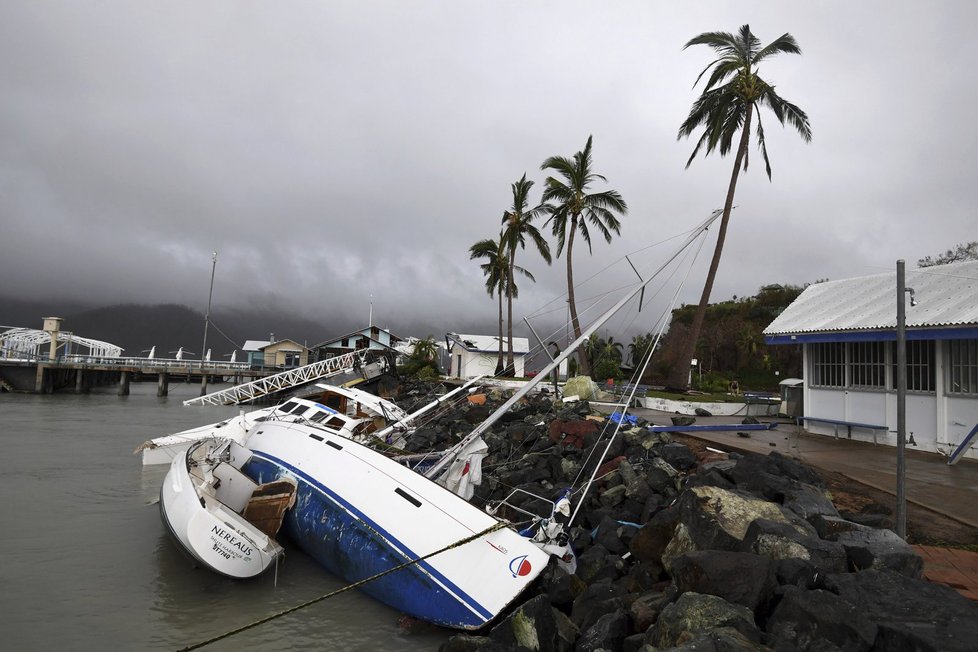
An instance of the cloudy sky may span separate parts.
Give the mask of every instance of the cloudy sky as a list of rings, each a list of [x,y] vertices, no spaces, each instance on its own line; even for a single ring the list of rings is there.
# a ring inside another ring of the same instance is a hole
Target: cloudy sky
[[[759,155],[741,183],[714,300],[753,294],[761,285],[875,274],[978,237],[976,202],[978,42],[969,34],[978,16],[975,2],[914,3],[829,1],[816,3],[726,2],[244,2],[2,2],[0,15],[0,297],[74,297],[95,302],[182,303],[204,311],[213,250],[218,252],[214,306],[271,306],[311,317],[365,324],[372,294],[375,320],[403,335],[494,327],[495,306],[467,249],[474,241],[497,235],[502,212],[511,204],[510,185],[525,172],[542,188],[544,158],[575,153],[592,134],[594,167],[629,202],[620,240],[574,251],[580,280],[629,254],[651,264],[648,246],[689,230],[722,204],[733,159],[711,156],[684,167],[693,145],[675,136],[698,92],[692,82],[712,58],[708,48],[681,49],[686,40],[703,31],[733,31],[746,22],[765,44],[786,31],[795,36],[804,54],[779,56],[760,69],[781,95],[808,111],[815,136],[810,144],[764,115],[774,181],[767,181]],[[563,314],[559,297],[565,290],[563,258],[549,269],[538,256],[526,252],[518,261],[535,273],[537,284],[523,283],[516,314]],[[632,281],[630,269],[619,263],[582,298]],[[681,300],[696,301],[709,258],[702,254]]]

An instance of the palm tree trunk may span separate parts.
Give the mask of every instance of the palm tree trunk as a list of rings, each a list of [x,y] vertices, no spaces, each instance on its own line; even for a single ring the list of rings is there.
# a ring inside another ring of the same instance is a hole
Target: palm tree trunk
[[[503,296],[502,287],[500,287],[498,294],[499,297],[498,302],[498,340],[499,344],[497,362],[495,373],[497,377],[501,375],[504,367],[503,340]]]
[[[574,335],[575,341],[581,337],[581,329],[577,314],[575,301],[573,275],[572,258],[572,251],[574,239],[577,228],[578,216],[574,215],[572,218],[570,231],[567,242],[567,254],[566,258],[567,264],[568,302]],[[590,375],[590,366],[585,352],[583,346],[578,349],[577,353],[579,361],[579,366],[578,373],[585,376]]]
[[[513,298],[512,293],[514,268],[515,264],[515,246],[510,252],[509,261],[507,290],[508,308],[507,324],[508,344],[508,356],[506,366],[503,374],[508,377],[515,377],[515,365],[513,343],[513,329],[512,318]]]
[[[676,387],[686,387],[689,382],[689,372],[699,338],[708,304],[719,265],[741,165],[748,148],[753,105],[749,103],[724,206],[715,249],[700,301],[681,355],[678,359],[670,375],[668,385]]]

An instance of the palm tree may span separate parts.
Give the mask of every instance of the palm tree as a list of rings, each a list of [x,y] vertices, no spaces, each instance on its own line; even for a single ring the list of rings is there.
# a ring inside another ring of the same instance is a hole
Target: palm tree
[[[645,356],[654,341],[654,337],[652,333],[647,333],[633,336],[632,341],[628,346],[630,356],[631,364],[637,369],[641,366]]]
[[[589,136],[585,148],[570,158],[558,156],[548,157],[540,168],[554,170],[560,178],[548,176],[542,199],[551,218],[553,235],[557,237],[557,257],[566,247],[568,302],[575,339],[580,338],[581,330],[577,314],[574,292],[572,254],[575,235],[578,230],[591,251],[591,240],[588,224],[594,227],[607,242],[611,242],[611,233],[620,234],[620,223],[615,214],[626,215],[628,206],[616,190],[591,193],[587,192],[595,180],[607,181],[605,177],[593,172],[591,159],[592,137]],[[580,372],[586,376],[590,371],[584,350],[579,350]],[[545,204],[552,200],[555,204]]]
[[[503,358],[503,295],[518,297],[518,288],[515,283],[509,281],[510,277],[509,257],[504,242],[503,232],[500,232],[499,240],[487,239],[481,240],[470,247],[470,259],[482,258],[486,260],[480,266],[486,278],[485,286],[488,294],[492,296],[498,293],[499,301],[498,337],[499,345],[498,357],[495,375],[501,375],[504,369]],[[534,281],[533,275],[522,267],[514,265],[512,272],[521,274]]]
[[[498,331],[499,348],[495,375],[500,375],[503,370],[503,297],[508,271],[508,263],[502,243],[502,236],[499,241],[488,239],[481,240],[470,247],[470,259],[486,259],[480,266],[486,278],[485,287],[488,294],[492,296],[498,293],[499,300]]]
[[[412,355],[417,359],[426,363],[431,363],[437,360],[438,353],[437,346],[434,339],[434,336],[429,334],[427,337],[419,340],[415,343]]]
[[[550,264],[551,258],[549,245],[532,221],[545,212],[544,205],[539,205],[531,209],[528,208],[528,194],[535,182],[527,180],[525,172],[521,179],[512,184],[513,206],[503,213],[502,223],[504,227],[502,238],[509,256],[507,277],[510,282],[510,289],[516,288],[512,282],[515,266],[516,247],[525,248],[527,237],[532,241],[545,261]],[[513,297],[512,293],[507,293],[508,313],[507,319],[508,353],[504,375],[515,376],[512,315]]]
[[[706,45],[714,50],[717,56],[697,77],[694,87],[708,70],[712,70],[702,94],[698,97],[678,132],[678,139],[690,136],[699,126],[704,130],[686,164],[687,169],[702,147],[706,146],[706,156],[718,148],[721,156],[729,154],[735,135],[740,134],[732,173],[723,210],[716,246],[702,294],[683,352],[672,371],[669,385],[685,386],[690,362],[694,354],[720,260],[740,170],[748,167],[748,148],[753,117],[757,114],[757,140],[770,180],[771,170],[759,108],[766,105],[783,126],[786,122],[797,130],[806,142],[810,142],[812,133],[807,115],[802,109],[780,97],[772,86],[758,75],[757,64],[780,53],[800,54],[801,50],[793,37],[787,32],[763,48],[748,26],[744,24],[736,35],[724,32],[709,32],[698,35],[685,44],[683,50],[693,45]]]

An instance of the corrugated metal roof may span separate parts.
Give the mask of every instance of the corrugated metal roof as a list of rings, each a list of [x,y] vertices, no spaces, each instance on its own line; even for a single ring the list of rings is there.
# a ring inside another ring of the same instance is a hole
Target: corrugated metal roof
[[[498,336],[466,335],[465,334],[451,334],[448,336],[456,340],[468,350],[486,352],[496,352],[499,348],[499,341]],[[514,354],[525,354],[529,352],[529,342],[528,338],[513,337],[513,344]],[[507,338],[503,337],[503,344],[504,351],[508,351],[508,343]]]
[[[863,330],[896,329],[896,273],[895,268],[893,272],[815,284],[808,287],[764,331],[765,335]],[[906,304],[906,328],[946,327],[978,324],[978,261],[967,261],[953,264],[915,269],[906,271],[906,287],[914,289],[917,306],[910,306],[909,298]]]

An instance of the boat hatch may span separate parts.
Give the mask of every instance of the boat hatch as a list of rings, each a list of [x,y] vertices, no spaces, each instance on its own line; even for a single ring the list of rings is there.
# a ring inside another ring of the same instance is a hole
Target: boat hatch
[[[275,538],[280,528],[286,511],[294,505],[297,489],[295,482],[288,479],[281,479],[259,485],[254,491],[249,499],[242,516],[269,537]]]
[[[395,493],[403,498],[416,507],[420,507],[422,504],[422,502],[416,498],[412,496],[399,487],[395,489]]]

